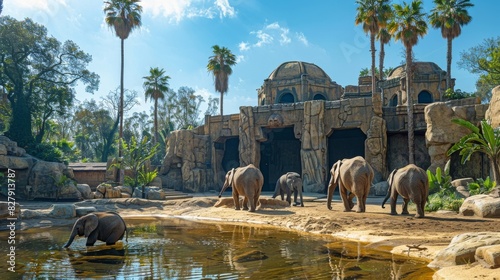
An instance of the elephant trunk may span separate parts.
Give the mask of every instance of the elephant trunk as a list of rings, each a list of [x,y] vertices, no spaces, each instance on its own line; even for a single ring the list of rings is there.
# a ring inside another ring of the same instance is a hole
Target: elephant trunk
[[[221,198],[222,195],[227,188],[229,184],[225,183],[224,184],[220,192],[218,197]]]
[[[77,234],[76,229],[73,229],[69,239],[65,245],[62,247],[66,248],[69,247],[72,243],[76,235]]]

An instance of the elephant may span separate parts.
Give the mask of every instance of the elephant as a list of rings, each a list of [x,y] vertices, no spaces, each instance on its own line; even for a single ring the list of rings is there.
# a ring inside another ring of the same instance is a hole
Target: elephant
[[[107,243],[105,245],[112,245],[123,238],[123,237],[126,232],[126,240],[128,240],[128,234],[126,225],[121,216],[114,212],[94,212],[81,217],[75,222],[70,236],[68,242],[64,245],[64,249],[70,246],[76,235],[88,237],[87,238],[86,246],[93,246],[96,241],[99,240]]]
[[[429,183],[426,171],[419,167],[413,164],[409,164],[402,168],[393,170],[388,177],[388,181],[389,187],[385,198],[382,203],[382,208],[385,208],[384,205],[388,198],[391,197],[391,215],[397,215],[396,208],[396,204],[399,193],[403,198],[403,209],[402,214],[409,214],[407,207],[410,199],[416,204],[417,210],[416,218],[420,218],[424,217],[424,210],[429,192]]]
[[[277,181],[276,184],[275,191],[272,197],[273,199],[280,195],[283,201],[285,192],[287,196],[286,200],[291,206],[291,191],[294,195],[294,206],[298,206],[297,200],[297,196],[300,195],[300,206],[304,208],[303,199],[302,188],[303,184],[302,180],[299,174],[295,172],[288,172],[282,175]]]
[[[332,210],[331,202],[333,194],[338,183],[340,192],[340,193],[344,206],[344,212],[350,212],[354,205],[352,200],[356,195],[358,208],[356,212],[365,212],[366,206],[366,201],[372,181],[374,177],[374,171],[368,162],[362,156],[356,156],[356,157],[337,161],[332,167],[330,172],[331,174],[331,179],[329,182],[328,189],[327,206],[329,210]],[[346,193],[349,191],[349,195]]]
[[[264,180],[263,176],[260,170],[252,164],[250,164],[244,167],[232,168],[226,175],[224,184],[219,194],[219,199],[228,186],[232,186],[232,194],[236,211],[240,210],[239,195],[244,196],[243,205],[243,210],[248,210],[251,212],[255,212],[257,204],[259,203],[259,198],[262,191]],[[250,210],[248,207],[248,202],[250,205]]]

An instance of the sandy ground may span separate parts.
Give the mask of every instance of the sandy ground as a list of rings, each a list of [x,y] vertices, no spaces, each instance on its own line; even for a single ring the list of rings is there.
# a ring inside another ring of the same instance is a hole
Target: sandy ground
[[[471,232],[498,231],[500,227],[500,220],[461,216],[453,212],[426,213],[426,217],[422,219],[414,219],[415,210],[410,209],[410,215],[401,215],[393,216],[389,215],[390,206],[386,204],[386,210],[380,207],[381,198],[369,198],[365,213],[343,212],[342,202],[335,200],[333,204],[333,210],[328,210],[325,199],[318,199],[313,195],[305,198],[305,207],[278,207],[263,203],[262,207],[253,213],[242,210],[238,211],[228,207],[212,207],[218,200],[217,195],[208,193],[196,196],[192,198],[161,201],[150,201],[135,199],[91,200],[77,203],[79,207],[91,206],[96,207],[98,211],[118,211],[123,217],[138,216],[175,216],[212,222],[251,223],[257,225],[267,225],[280,227],[303,232],[329,235],[368,243],[370,247],[382,249],[392,248],[392,252],[431,261],[438,251],[446,247],[453,237],[461,233]],[[435,274],[434,279],[495,279],[500,280],[500,269],[484,269],[480,266],[473,264],[442,270]],[[23,227],[31,227],[72,224],[74,220],[64,219],[35,219],[23,221]],[[44,202],[28,202],[20,204],[22,208],[41,209],[49,207],[54,203]],[[264,194],[260,199],[269,200],[271,196]],[[227,197],[223,197],[226,201],[231,199]],[[398,205],[398,212],[402,211]]]

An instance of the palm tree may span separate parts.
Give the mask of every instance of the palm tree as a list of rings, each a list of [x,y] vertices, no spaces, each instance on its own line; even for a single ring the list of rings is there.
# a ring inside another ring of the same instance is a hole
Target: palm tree
[[[154,101],[154,134],[153,139],[155,144],[157,143],[158,129],[158,99],[164,100],[166,94],[169,90],[169,85],[168,81],[170,77],[166,75],[164,69],[160,69],[156,67],[157,68],[150,68],[150,75],[142,78],[145,79],[143,86],[145,92],[145,96],[146,102],[148,99]]]
[[[441,30],[442,37],[447,40],[447,66],[446,87],[448,90],[451,86],[450,79],[451,81],[452,44],[452,40],[461,34],[461,27],[469,23],[473,18],[467,13],[467,8],[474,6],[469,0],[434,0],[435,7],[432,9],[429,17],[430,23],[434,28],[440,28]]]
[[[376,39],[379,40],[380,44],[380,50],[379,57],[380,55],[379,62],[379,73],[380,77],[379,80],[383,80],[385,77],[384,69],[385,49],[385,44],[388,44],[392,38],[391,34],[388,32],[386,28],[381,28],[377,34]]]
[[[362,23],[364,32],[370,34],[370,45],[372,62],[371,66],[372,90],[372,97],[375,113],[380,116],[382,115],[381,106],[381,97],[376,94],[375,65],[375,38],[381,28],[384,28],[390,15],[390,7],[388,3],[389,0],[357,0],[356,3],[358,4],[356,17],[355,20],[355,24],[357,25]]]
[[[228,90],[228,77],[232,74],[232,70],[231,66],[236,65],[236,58],[234,54],[232,54],[230,50],[224,47],[220,47],[217,45],[212,46],[213,55],[209,57],[207,68],[208,72],[212,73],[214,78],[215,90],[220,93],[220,115],[223,116],[223,96]]]
[[[464,136],[448,150],[447,155],[449,156],[458,150],[462,158],[462,164],[469,160],[473,153],[478,152],[485,154],[489,158],[490,166],[493,175],[493,179],[499,187],[500,185],[500,168],[499,164],[500,158],[500,129],[493,129],[491,125],[485,120],[481,121],[481,126],[479,127],[463,119],[453,119],[452,122],[462,126],[470,130],[470,134]]]
[[[122,141],[123,137],[123,122],[124,114],[123,115],[124,102],[124,40],[127,39],[132,30],[141,26],[141,19],[142,7],[138,4],[141,0],[110,0],[104,2],[105,5],[104,10],[106,23],[110,28],[114,28],[116,36],[120,38],[121,42],[121,64],[120,87],[120,98],[119,115],[120,119],[119,130],[119,140]],[[118,173],[118,182],[122,183],[124,177],[122,168]],[[118,157],[122,158],[122,146],[120,143]]]
[[[401,41],[406,49],[406,85],[405,89],[407,94],[408,133],[409,159],[409,163],[414,163],[414,134],[413,105],[412,84],[411,79],[413,74],[412,59],[412,49],[418,42],[419,37],[423,37],[427,32],[427,24],[425,20],[425,13],[422,12],[422,7],[423,5],[421,0],[413,0],[411,4],[403,3],[403,5],[395,4],[393,5],[394,11],[394,19],[389,23],[388,28],[389,33],[394,37],[396,41]]]

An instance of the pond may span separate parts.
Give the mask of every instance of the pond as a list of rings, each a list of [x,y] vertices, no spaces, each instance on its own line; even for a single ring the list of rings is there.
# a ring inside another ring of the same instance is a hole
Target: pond
[[[1,261],[2,278],[51,279],[92,278],[111,279],[306,279],[432,279],[433,271],[426,267],[427,263],[417,260],[394,256],[386,252],[369,250],[361,243],[341,241],[327,236],[305,234],[269,227],[229,224],[203,223],[174,218],[153,219],[149,220],[128,218],[126,221],[130,229],[128,242],[120,242],[112,246],[107,246],[98,240],[95,246],[85,247],[85,238],[81,237],[76,239],[69,249],[62,249],[71,231],[71,226],[43,229],[37,228],[17,232],[16,263],[16,273],[8,272],[6,261]],[[1,243],[7,244],[8,232],[0,232]],[[5,252],[0,259],[5,259]]]

